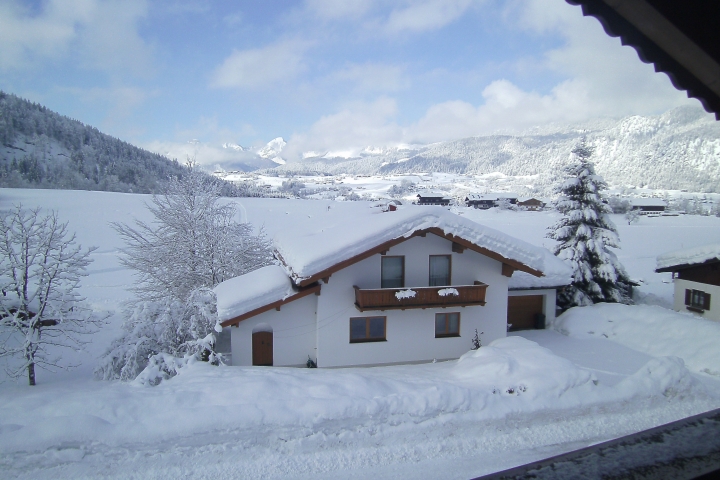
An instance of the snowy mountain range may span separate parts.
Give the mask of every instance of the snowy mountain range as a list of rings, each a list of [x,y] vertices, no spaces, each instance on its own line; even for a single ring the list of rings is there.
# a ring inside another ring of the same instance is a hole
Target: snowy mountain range
[[[601,119],[574,125],[536,128],[519,135],[494,135],[473,137],[431,144],[383,148],[370,146],[353,157],[308,156],[302,160],[275,167],[275,171],[287,174],[385,174],[435,172],[459,173],[480,175],[496,172],[509,176],[531,176],[535,186],[541,192],[556,183],[557,175],[571,160],[570,151],[583,135],[595,149],[594,160],[598,174],[602,175],[611,186],[619,187],[628,186],[673,189],[684,189],[697,192],[720,192],[720,124],[699,108],[681,107],[656,116],[632,116],[617,120]]]

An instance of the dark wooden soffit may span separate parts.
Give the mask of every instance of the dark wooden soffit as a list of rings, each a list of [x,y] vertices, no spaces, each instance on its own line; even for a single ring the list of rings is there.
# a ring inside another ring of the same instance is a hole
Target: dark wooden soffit
[[[483,247],[478,246],[460,237],[445,233],[442,229],[436,227],[432,227],[427,229],[417,230],[407,237],[401,237],[390,240],[374,247],[364,252],[332,266],[306,279],[302,280],[296,283],[301,287],[309,285],[329,276],[336,272],[356,263],[372,256],[389,250],[390,248],[416,236],[425,236],[428,232],[446,239],[461,246],[477,252],[501,262],[516,270],[524,271],[538,277],[543,276],[543,273],[519,262],[511,259],[506,258],[499,254]],[[505,272],[507,267],[503,267],[503,272]]]
[[[714,259],[709,259],[703,262],[698,263],[674,265],[667,267],[655,269],[655,273],[673,272],[677,272],[685,269],[694,268],[702,266],[720,263],[720,259],[716,258],[712,258]]]
[[[239,324],[242,321],[273,309],[279,309],[281,306],[314,293],[320,295],[321,286],[320,284],[316,284],[301,289],[293,295],[284,299],[268,304],[236,317],[227,320],[221,323],[221,327],[226,327]]]
[[[715,114],[716,119],[720,120],[720,29],[718,25],[720,17],[720,2],[712,0],[566,0],[569,4],[582,6],[583,15],[597,18],[608,35],[620,38],[623,45],[634,47],[643,63],[653,63],[656,71],[666,73],[677,89],[687,91],[688,97],[697,98],[707,111]]]

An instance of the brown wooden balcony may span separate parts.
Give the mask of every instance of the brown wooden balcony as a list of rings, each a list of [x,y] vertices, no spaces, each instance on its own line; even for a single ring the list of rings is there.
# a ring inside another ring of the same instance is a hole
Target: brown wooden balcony
[[[401,288],[364,289],[354,286],[356,300],[355,305],[360,311],[373,310],[410,309],[419,308],[460,307],[479,305],[485,305],[485,298],[487,285],[476,281],[474,285],[444,286]]]

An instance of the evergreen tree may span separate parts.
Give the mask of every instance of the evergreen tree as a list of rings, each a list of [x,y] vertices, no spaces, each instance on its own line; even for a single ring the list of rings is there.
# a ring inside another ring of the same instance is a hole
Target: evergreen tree
[[[583,138],[572,151],[578,161],[565,168],[566,178],[557,190],[560,196],[556,203],[556,208],[563,216],[556,224],[550,227],[551,231],[547,236],[560,242],[554,249],[554,254],[570,264],[573,270],[573,283],[558,294],[557,305],[564,309],[580,305],[587,305],[599,302],[612,302],[631,303],[631,282],[625,270],[609,247],[619,248],[619,240],[615,226],[606,215],[611,212],[610,207],[602,202],[602,192],[607,186],[603,179],[595,173],[594,166],[590,160],[594,150]]]

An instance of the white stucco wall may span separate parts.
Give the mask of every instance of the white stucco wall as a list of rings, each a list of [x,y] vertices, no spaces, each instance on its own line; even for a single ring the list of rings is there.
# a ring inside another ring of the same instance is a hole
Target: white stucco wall
[[[354,365],[384,364],[456,358],[469,350],[475,329],[483,333],[482,340],[484,344],[506,335],[507,299],[508,278],[501,275],[501,263],[469,250],[461,254],[451,252],[451,242],[435,235],[429,234],[425,237],[415,237],[390,249],[387,255],[405,255],[405,284],[407,288],[429,286],[429,255],[452,254],[452,284],[457,285],[472,285],[476,279],[488,284],[485,306],[395,310],[359,312],[354,305],[354,285],[364,288],[380,288],[380,254],[376,255],[333,274],[324,286],[318,301],[318,367],[332,367]],[[349,318],[366,316],[387,316],[385,342],[349,343]],[[435,338],[435,313],[460,312],[460,337]]]
[[[689,312],[707,319],[716,320],[720,320],[720,286],[718,286],[676,278],[674,281],[674,310],[680,312]],[[697,312],[693,312],[687,309],[685,303],[685,289],[699,290],[711,294],[710,305],[710,309],[701,313]]]
[[[543,295],[543,310],[546,320],[546,325],[555,319],[556,315],[556,289],[528,289],[526,290],[509,290],[508,296]]]
[[[274,309],[263,313],[240,322],[237,327],[231,327],[232,365],[247,366],[252,365],[252,330],[260,324],[267,324],[273,329],[273,366],[305,366],[308,356],[316,359],[316,326],[315,321],[318,296],[312,294],[282,306],[280,312]]]

